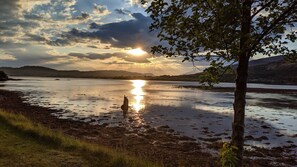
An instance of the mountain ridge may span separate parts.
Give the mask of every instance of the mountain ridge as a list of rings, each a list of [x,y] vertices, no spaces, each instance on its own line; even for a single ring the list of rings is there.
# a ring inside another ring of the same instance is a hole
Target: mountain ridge
[[[84,78],[131,78],[142,77],[153,76],[153,74],[145,73],[130,72],[122,70],[101,70],[89,71],[69,70],[58,70],[46,67],[38,66],[24,66],[22,67],[0,67],[0,71],[4,71],[7,75],[12,76],[23,76],[44,77],[63,77]]]
[[[102,70],[90,71],[68,70],[58,70],[46,67],[36,66],[26,66],[17,68],[7,67],[0,67],[0,71],[3,71],[10,76],[24,76],[47,77],[54,77],[77,78],[91,78],[114,79],[140,79],[155,80],[188,81],[198,81],[202,73],[198,73],[185,75],[175,75],[173,76],[169,75],[155,76],[152,74],[144,73],[131,72],[120,70]],[[280,84],[297,84],[297,63],[290,63],[285,61],[284,56],[273,56],[275,57],[261,58],[263,59],[251,60],[249,63],[249,72],[248,83],[257,83]],[[235,71],[225,74],[221,78],[220,82],[234,82],[235,78]],[[234,69],[237,67],[234,65]]]

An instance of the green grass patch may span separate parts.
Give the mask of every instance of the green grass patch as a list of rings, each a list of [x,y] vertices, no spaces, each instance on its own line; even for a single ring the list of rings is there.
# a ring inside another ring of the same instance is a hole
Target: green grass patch
[[[144,160],[126,155],[99,145],[87,143],[70,137],[58,132],[55,132],[39,124],[35,124],[22,115],[14,114],[0,110],[0,166],[42,166],[46,167],[48,166],[52,167],[57,166],[89,166],[112,167],[139,167],[143,166],[146,167],[157,166],[159,165]]]

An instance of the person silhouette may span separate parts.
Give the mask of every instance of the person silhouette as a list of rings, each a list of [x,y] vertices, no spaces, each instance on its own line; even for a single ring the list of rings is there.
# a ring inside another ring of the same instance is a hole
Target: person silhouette
[[[125,95],[124,97],[123,106],[122,104],[121,108],[123,111],[123,115],[125,119],[128,111],[129,101],[127,97]]]

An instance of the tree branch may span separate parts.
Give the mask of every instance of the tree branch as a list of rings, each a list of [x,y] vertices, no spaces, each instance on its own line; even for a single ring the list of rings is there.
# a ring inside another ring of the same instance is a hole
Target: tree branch
[[[257,11],[251,16],[251,20],[252,19],[263,10],[275,1],[276,0],[272,0],[270,1],[264,5]]]
[[[263,32],[256,42],[256,44],[255,42],[251,48],[251,51],[255,49],[256,47],[266,35],[270,33],[271,30],[273,30],[277,24],[281,21],[283,21],[281,20],[292,12],[290,11],[293,11],[297,6],[297,0],[295,0],[293,4],[284,11],[278,18],[274,20],[272,24],[265,30]]]

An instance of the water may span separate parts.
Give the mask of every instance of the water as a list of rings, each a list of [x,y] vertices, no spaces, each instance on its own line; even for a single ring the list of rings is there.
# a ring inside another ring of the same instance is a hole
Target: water
[[[132,80],[87,79],[27,78],[23,77],[21,81],[10,81],[2,83],[2,89],[24,92],[24,99],[27,103],[62,110],[54,115],[61,119],[70,119],[87,122],[94,125],[106,123],[110,126],[124,126],[131,129],[149,125],[152,127],[158,127],[166,125],[173,129],[176,135],[188,136],[196,139],[199,141],[204,141],[217,138],[224,141],[228,140],[231,133],[233,92],[213,92],[194,89],[179,88],[178,86],[191,85],[198,85],[194,82],[156,81]],[[247,93],[246,124],[246,136],[251,136],[260,140],[247,140],[246,144],[263,147],[291,146],[297,144],[296,133],[297,135],[297,111],[293,104],[297,102],[297,95],[262,93]],[[120,108],[123,102],[123,95],[128,96],[130,109],[129,112],[129,117],[133,121],[128,121],[124,119]],[[249,87],[258,88],[287,89],[297,90],[297,86],[291,86],[256,84],[250,84]],[[218,86],[227,87],[233,86],[233,84],[222,83]]]

